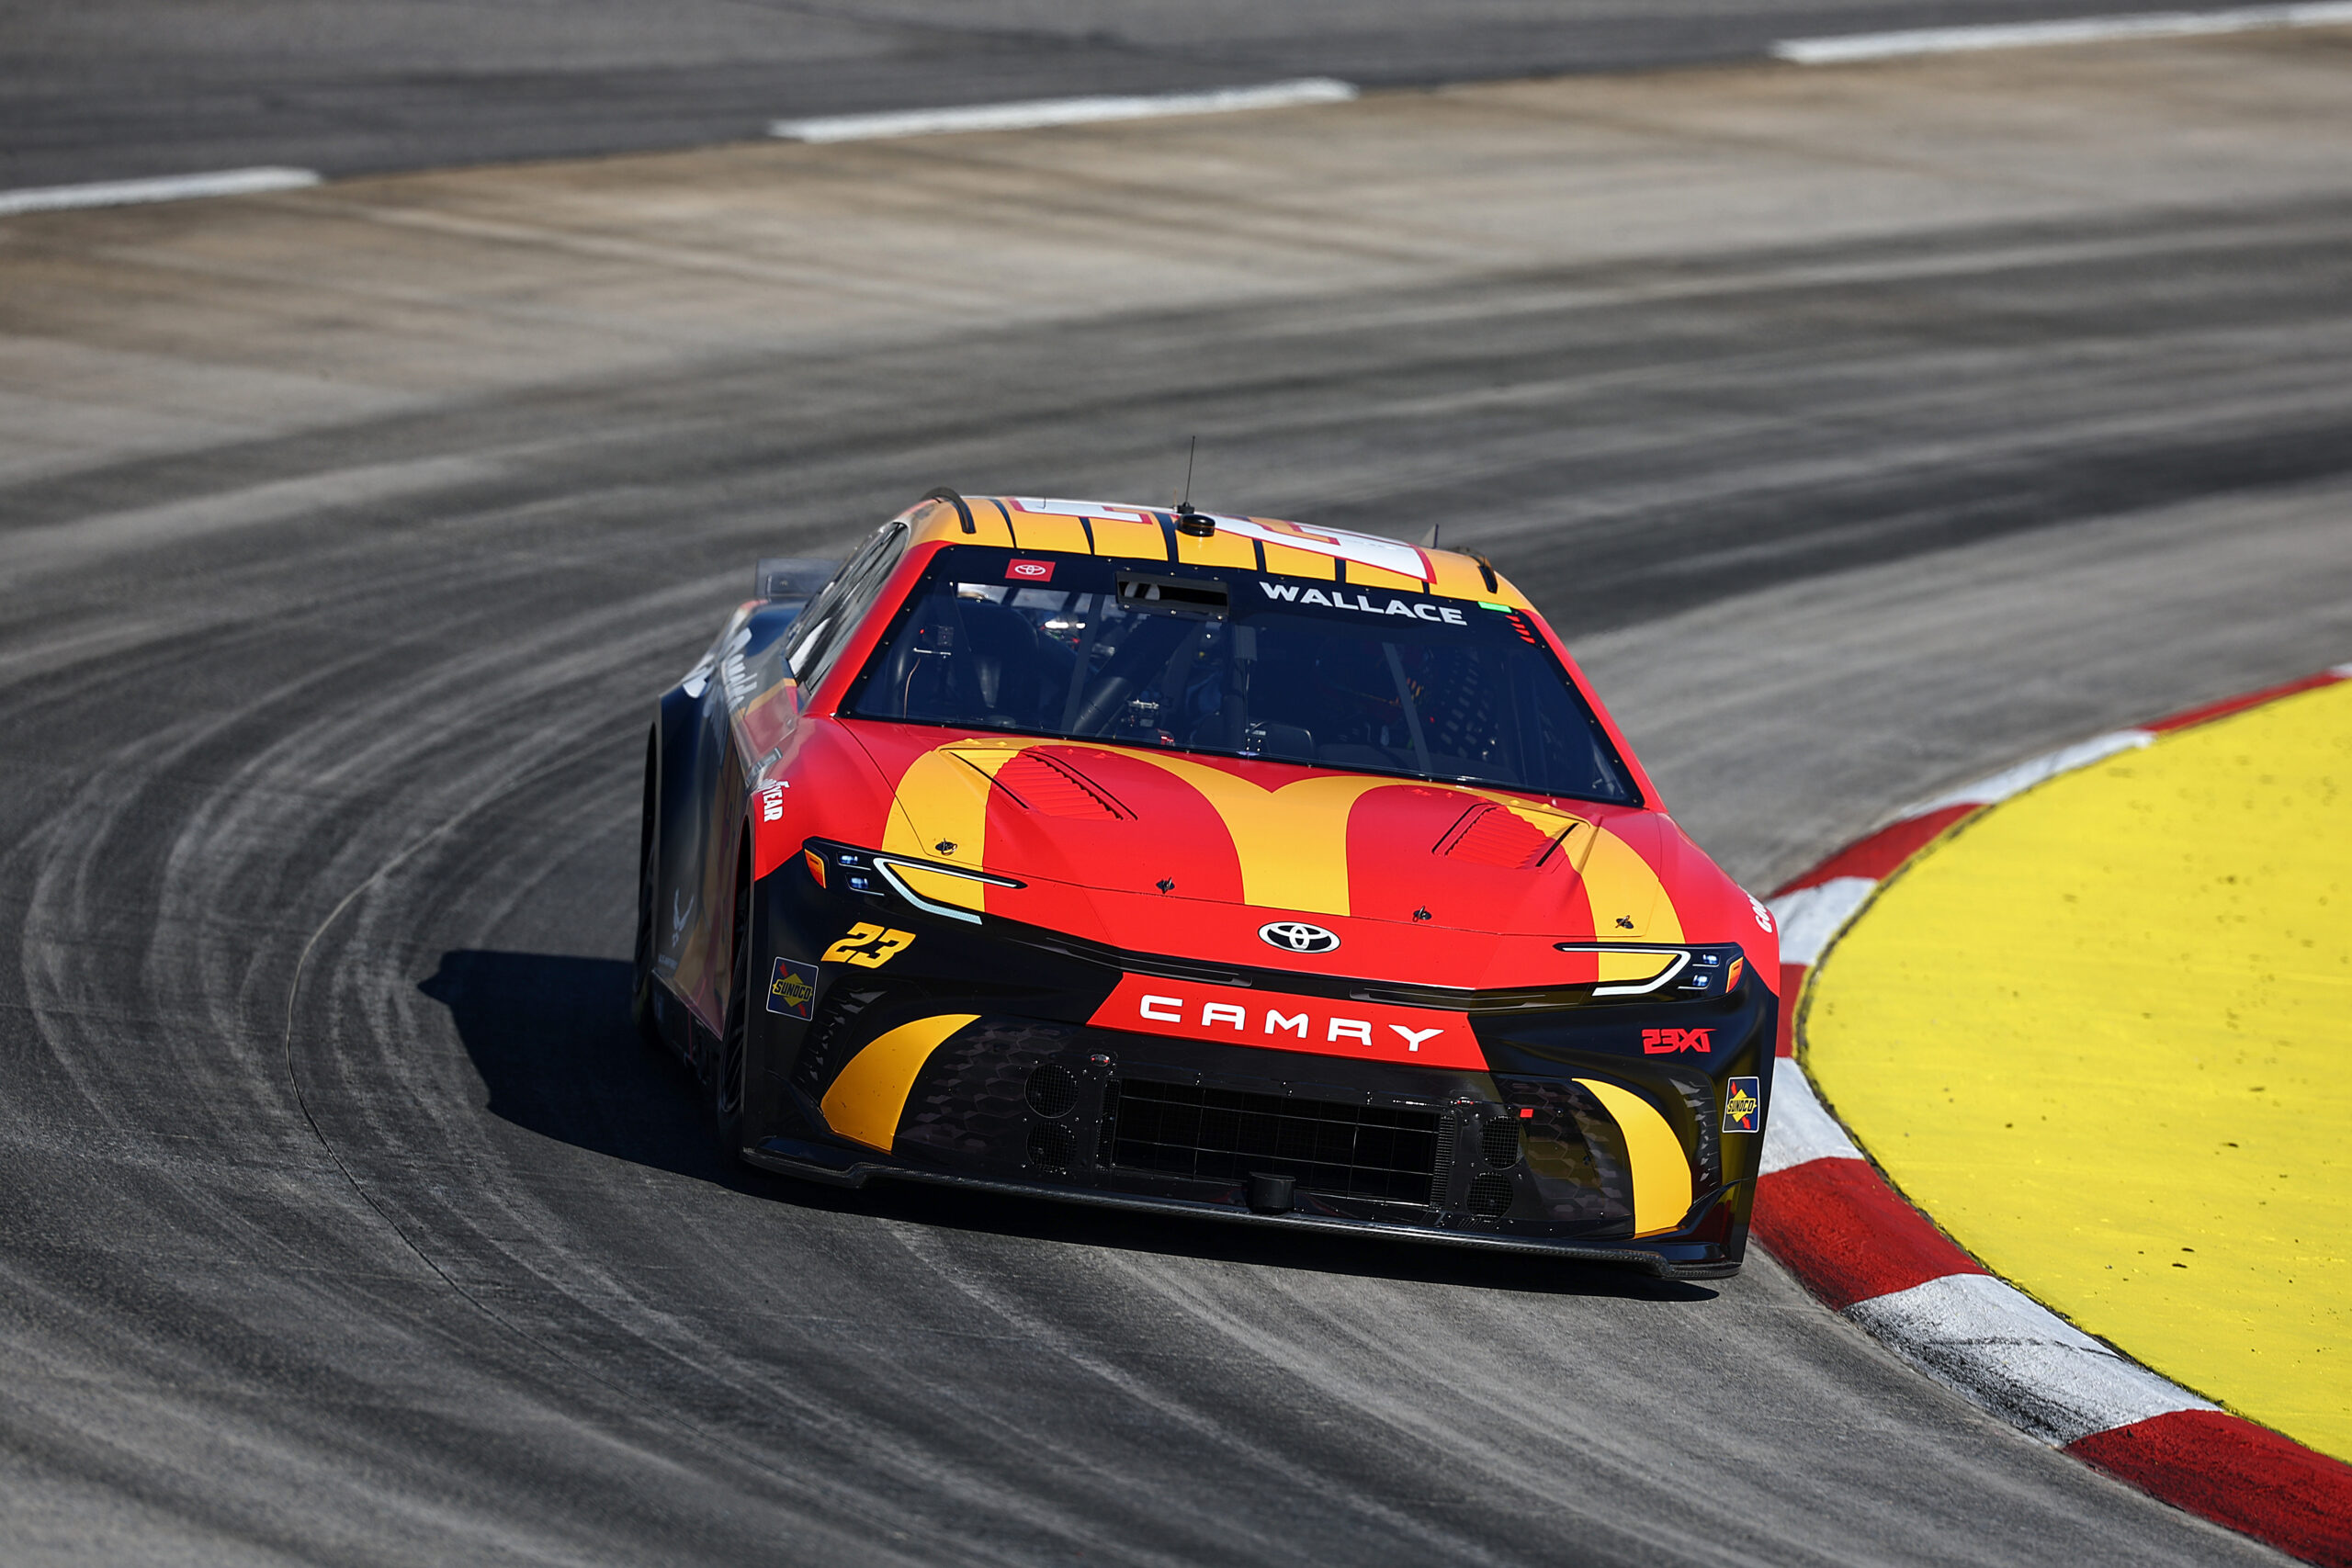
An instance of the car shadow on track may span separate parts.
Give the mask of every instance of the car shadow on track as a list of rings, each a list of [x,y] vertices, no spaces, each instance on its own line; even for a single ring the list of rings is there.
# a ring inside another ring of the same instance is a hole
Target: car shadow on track
[[[1621,1269],[1421,1245],[1284,1232],[886,1181],[851,1191],[721,1166],[705,1129],[700,1091],[675,1060],[643,1044],[628,1016],[629,966],[623,961],[503,951],[451,950],[418,988],[445,1006],[489,1092],[489,1112],[527,1132],[605,1156],[808,1210],[876,1217],[1006,1237],[1397,1280],[1454,1284],[1485,1289],[1694,1303],[1713,1300],[1718,1290],[1705,1284],[1656,1280]]]

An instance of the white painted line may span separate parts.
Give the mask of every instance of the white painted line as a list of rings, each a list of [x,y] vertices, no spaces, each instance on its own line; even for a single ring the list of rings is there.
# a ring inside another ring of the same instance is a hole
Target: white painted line
[[[1203,114],[1348,101],[1359,96],[1355,85],[1337,79],[1317,77],[1249,86],[1155,95],[1091,96],[849,115],[773,122],[769,134],[781,139],[817,143],[978,131],[1023,130],[1114,120]]]
[[[2208,12],[2165,12],[2085,17],[2030,23],[1946,28],[1781,40],[1770,51],[1781,60],[1806,65],[1838,63],[1929,54],[2122,39],[2210,35],[2260,29],[2352,23],[2352,0],[2319,0],[2315,3],[2262,6]]]
[[[198,174],[0,191],[0,218],[31,212],[162,202],[212,197],[253,194],[305,187],[321,183],[322,177],[316,171],[286,167],[256,167]]]
[[[2216,1408],[2078,1330],[1995,1276],[1960,1273],[1867,1300],[1845,1309],[1847,1315],[1910,1362],[1984,1409],[2045,1443],[2059,1448],[2093,1433],[2176,1411]]]
[[[1838,877],[1792,892],[1771,901],[1769,906],[1780,929],[1780,955],[1781,964],[1813,965],[1827,944],[1879,884],[1873,878]]]
[[[2028,761],[1925,803],[1905,815],[1915,817],[1947,807],[1958,805],[1988,805],[2000,802],[2060,774],[2086,767],[2118,753],[2153,745],[2154,733],[2134,728],[2101,735]]]
[[[1773,1070],[1772,1094],[1758,1174],[1770,1173],[1827,1158],[1862,1159],[1860,1152],[1820,1102],[1809,1078],[1792,1058],[1778,1058]]]
[[[2326,672],[2341,680],[2352,680],[2352,662],[2346,662],[2330,668]]]

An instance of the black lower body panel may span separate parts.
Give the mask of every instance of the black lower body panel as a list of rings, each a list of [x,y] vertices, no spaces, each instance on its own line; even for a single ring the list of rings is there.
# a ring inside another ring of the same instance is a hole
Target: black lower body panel
[[[1630,1151],[1608,1108],[1576,1077],[1426,1068],[1124,1033],[1066,1023],[984,1015],[940,1043],[911,1081],[890,1152],[848,1148],[826,1135],[817,1098],[798,1095],[800,1128],[754,1144],[746,1156],[786,1174],[857,1186],[877,1176],[1272,1225],[1581,1258],[1683,1278],[1736,1272],[1745,1237],[1747,1181],[1696,1190],[1686,1221],[1670,1233],[1635,1236]]]

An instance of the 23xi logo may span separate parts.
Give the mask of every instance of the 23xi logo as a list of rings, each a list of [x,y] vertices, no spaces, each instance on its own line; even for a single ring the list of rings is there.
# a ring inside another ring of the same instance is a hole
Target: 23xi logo
[[[1712,1050],[1711,1028],[1690,1029],[1651,1028],[1642,1031],[1642,1046],[1645,1055],[1673,1054],[1686,1051],[1704,1054]]]
[[[915,941],[915,933],[886,928],[860,921],[822,953],[823,962],[844,962],[859,966],[880,967]]]

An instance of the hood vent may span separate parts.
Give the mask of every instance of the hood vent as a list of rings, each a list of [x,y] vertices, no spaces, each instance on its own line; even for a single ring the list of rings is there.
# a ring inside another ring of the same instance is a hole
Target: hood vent
[[[1491,803],[1481,803],[1464,815],[1433,847],[1433,852],[1449,858],[1508,869],[1532,869],[1544,863],[1561,841],[1579,825],[1571,819],[1558,834],[1547,835],[1518,814]]]
[[[1005,762],[993,775],[993,782],[1028,810],[1057,817],[1103,821],[1132,819],[1136,814],[1122,805],[1108,791],[1068,763],[1034,750],[1025,750]]]

